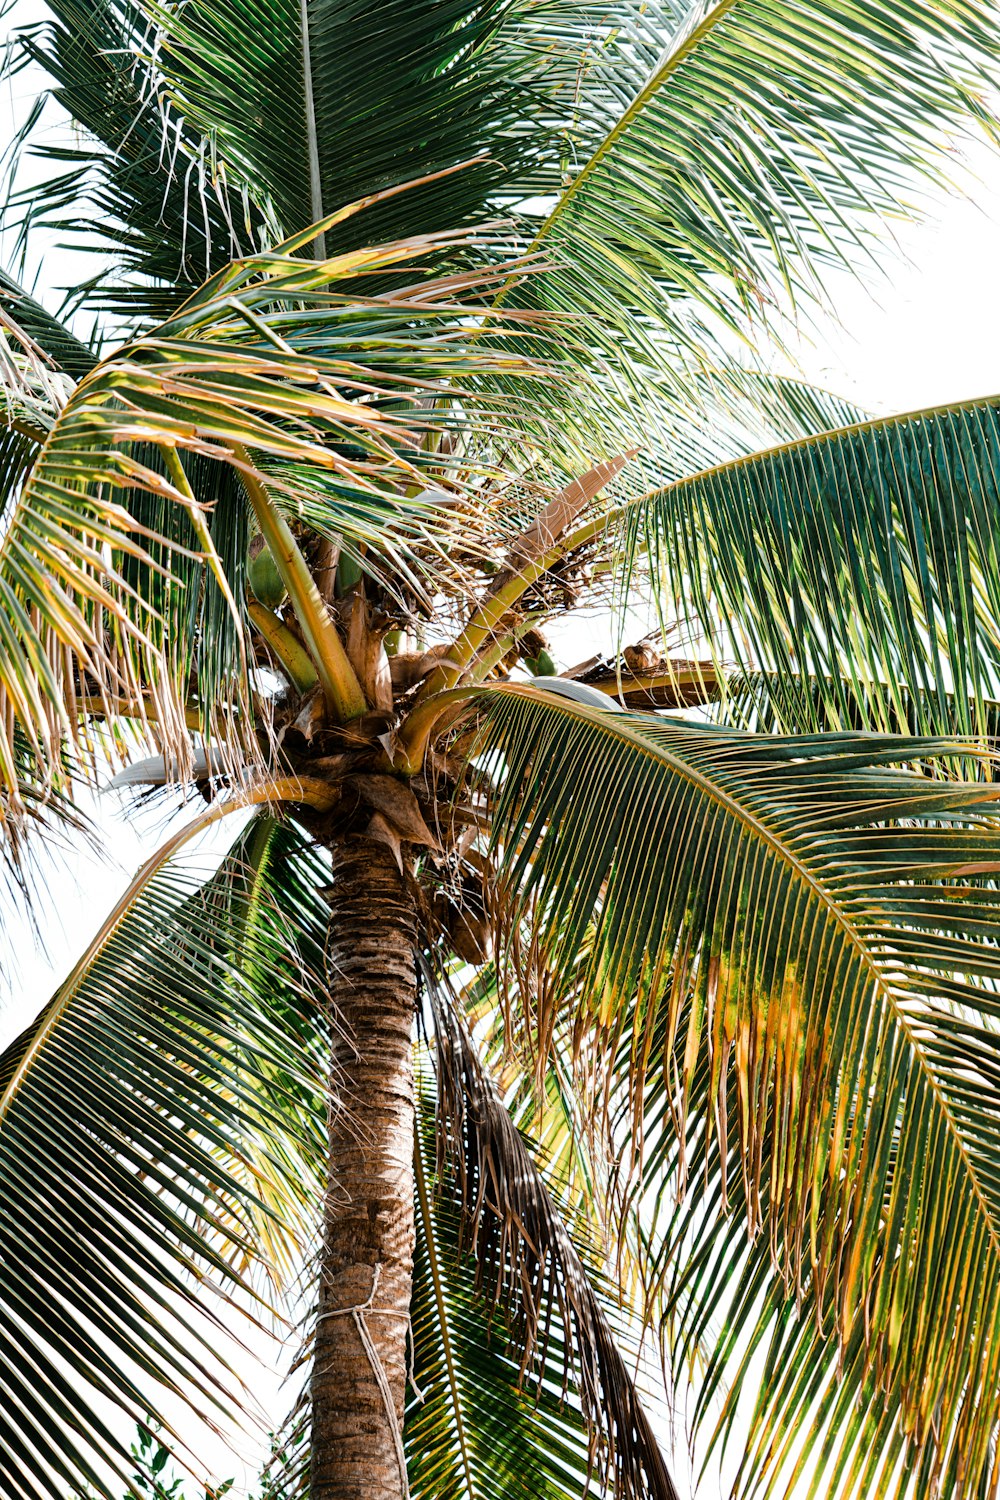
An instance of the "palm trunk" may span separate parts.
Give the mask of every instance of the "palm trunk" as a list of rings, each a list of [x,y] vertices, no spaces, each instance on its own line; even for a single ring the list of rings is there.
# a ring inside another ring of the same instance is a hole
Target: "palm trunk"
[[[319,1302],[311,1393],[312,1419],[311,1500],[400,1500],[406,1494],[401,1445],[413,1252],[413,1152],[414,1106],[411,1042],[415,1000],[415,919],[412,901],[389,848],[366,837],[351,835],[334,847],[330,949],[334,1018],[345,1034],[335,1045],[332,1091],[337,1103],[330,1124],[329,1183],[321,1254]]]

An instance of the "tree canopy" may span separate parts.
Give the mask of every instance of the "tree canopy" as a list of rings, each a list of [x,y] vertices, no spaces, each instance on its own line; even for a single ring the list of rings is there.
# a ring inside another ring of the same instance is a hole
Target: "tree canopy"
[[[262,1322],[305,1312],[302,1369],[317,1328],[308,1268],[328,1181],[327,1116],[344,1106],[327,1074],[342,1037],[329,958],[331,851],[361,836],[392,851],[418,934],[412,1358],[398,1479],[415,1500],[578,1500],[591,1486],[618,1500],[673,1500],[649,1368],[695,1384],[694,1423],[712,1446],[739,1450],[735,1495],[988,1497],[1000,1486],[1000,1054],[997,1043],[1000,839],[994,745],[1000,698],[1000,395],[884,420],[772,370],[789,317],[822,297],[826,268],[877,252],[886,221],[947,176],[956,138],[986,128],[1000,65],[992,0],[560,0],[274,1],[46,0],[46,20],[15,35],[6,68],[35,64],[68,131],[54,137],[31,111],[22,144],[50,166],[5,206],[25,268],[50,236],[92,252],[94,270],[56,310],[0,277],[0,853],[16,886],[38,840],[81,827],[80,787],[109,773],[136,797],[198,789],[208,805],[148,860],[60,989],[0,1057],[0,1488],[13,1497],[117,1496],[163,1449],[127,1438],[168,1390],[209,1420],[241,1410],[240,1381],[217,1352],[234,1308]],[[558,662],[546,625],[592,606],[623,621],[614,655]],[[309,1404],[290,1415],[281,1486],[300,1494],[308,1479]],[[191,840],[235,812],[245,818],[208,877],[191,861]],[[651,600],[660,628],[627,645],[627,604]],[[370,1362],[374,1276],[369,1302],[348,1309]]]

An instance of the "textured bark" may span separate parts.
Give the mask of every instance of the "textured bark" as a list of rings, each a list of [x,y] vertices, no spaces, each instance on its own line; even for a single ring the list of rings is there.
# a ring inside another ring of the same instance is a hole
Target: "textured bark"
[[[333,1090],[341,1105],[331,1116],[328,1199],[325,1208],[312,1396],[311,1500],[398,1500],[407,1493],[396,1447],[402,1431],[413,1249],[413,1152],[414,1106],[411,1042],[416,990],[413,905],[390,849],[366,837],[352,836],[334,847],[330,946],[335,1014],[345,1033],[334,1061]],[[361,1316],[374,1348],[369,1351],[357,1316],[344,1311],[371,1302]],[[384,1370],[388,1391],[381,1390],[376,1366]]]

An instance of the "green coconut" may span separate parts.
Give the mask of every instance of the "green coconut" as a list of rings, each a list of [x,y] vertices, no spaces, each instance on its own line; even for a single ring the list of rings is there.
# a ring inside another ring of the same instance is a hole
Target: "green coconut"
[[[542,650],[535,658],[524,658],[525,664],[532,676],[557,676],[557,668],[553,658],[547,650]]]
[[[248,581],[251,589],[257,600],[271,610],[276,610],[286,599],[286,590],[273,555],[265,545],[249,562]]]
[[[362,579],[363,571],[357,559],[346,552],[341,552],[338,564],[336,583],[336,592],[338,597],[343,597]]]

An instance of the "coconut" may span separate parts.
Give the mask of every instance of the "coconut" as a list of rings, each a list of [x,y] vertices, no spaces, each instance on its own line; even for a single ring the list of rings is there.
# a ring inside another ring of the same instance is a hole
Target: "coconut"
[[[265,545],[250,561],[248,571],[248,582],[254,595],[260,603],[273,610],[277,609],[286,599],[286,590],[273,555]]]

